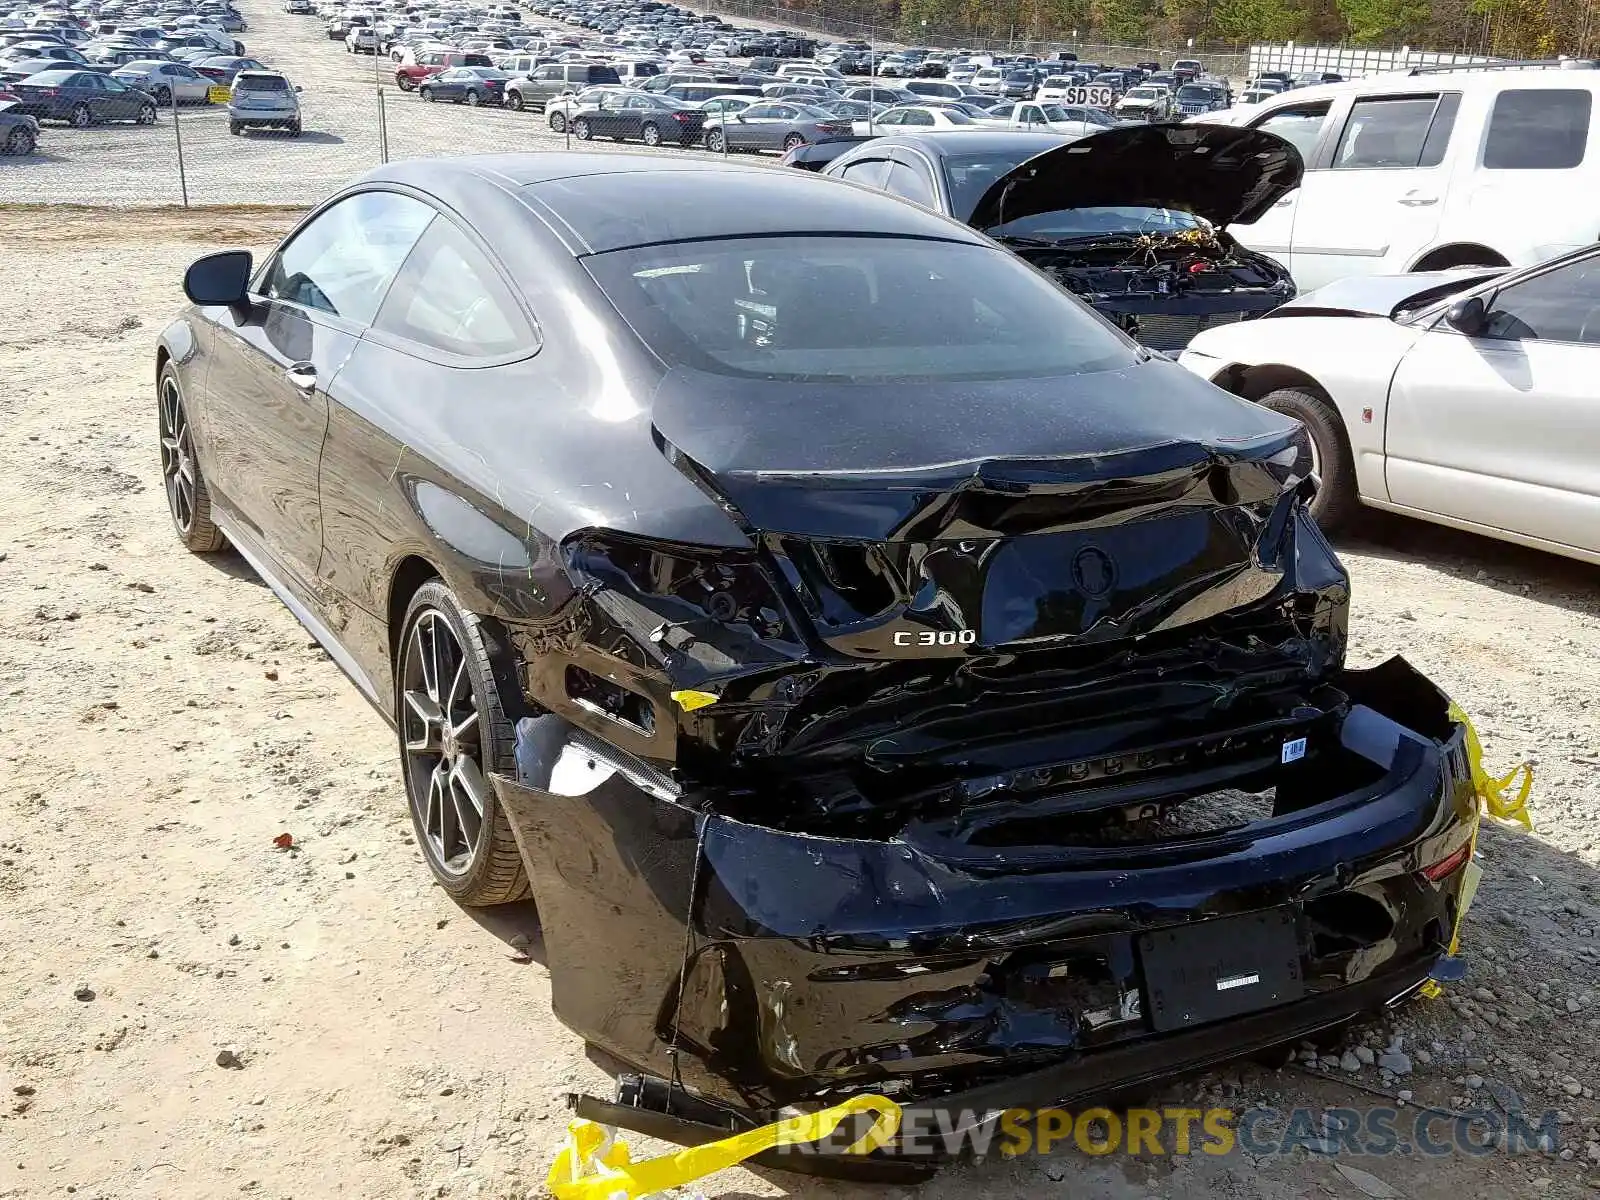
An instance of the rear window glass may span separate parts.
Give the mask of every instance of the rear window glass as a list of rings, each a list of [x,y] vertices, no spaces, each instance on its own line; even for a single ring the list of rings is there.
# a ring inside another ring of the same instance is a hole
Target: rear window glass
[[[234,91],[273,92],[285,92],[289,90],[289,86],[286,80],[280,77],[272,76],[239,76],[234,80]]]
[[[1485,144],[1483,166],[1492,169],[1565,169],[1579,166],[1584,159],[1590,124],[1592,93],[1587,90],[1527,89],[1502,91],[1495,100]]]
[[[616,307],[660,357],[672,364],[721,374],[772,380],[861,382],[978,380],[1063,375],[1118,368],[1134,361],[1134,350],[1080,304],[1008,253],[988,247],[904,238],[778,237],[658,245],[591,256],[584,263]]]

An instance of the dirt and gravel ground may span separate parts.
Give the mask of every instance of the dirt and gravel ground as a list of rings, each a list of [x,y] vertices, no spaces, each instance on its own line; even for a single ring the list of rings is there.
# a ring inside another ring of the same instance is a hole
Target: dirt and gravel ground
[[[181,266],[208,247],[269,246],[291,218],[267,211],[123,214],[58,209],[47,224],[28,211],[0,211],[0,255],[9,267],[0,327],[0,784],[0,1197],[118,1198],[524,1196],[534,1193],[563,1131],[562,1092],[608,1085],[577,1039],[553,1020],[532,908],[467,914],[431,885],[406,821],[392,734],[239,559],[190,557],[170,534],[157,475],[152,382],[153,339],[178,306]],[[1344,1197],[1577,1196],[1600,1184],[1598,1029],[1600,712],[1593,704],[1600,639],[1600,578],[1591,568],[1411,523],[1375,521],[1342,549],[1355,577],[1354,661],[1403,652],[1477,713],[1492,764],[1534,758],[1538,773],[1536,833],[1485,835],[1486,881],[1465,940],[1475,973],[1445,1001],[1413,1004],[1326,1063],[1274,1072],[1252,1067],[1173,1085],[1168,1098],[1247,1108],[1382,1104],[1367,1088],[1446,1108],[1562,1110],[1551,1153],[1329,1159],[1318,1155],[995,1160],[946,1172],[919,1197]],[[870,1196],[871,1191],[733,1171],[704,1185],[710,1196]],[[1392,1079],[1370,1062],[1398,1034],[1411,1072]]]

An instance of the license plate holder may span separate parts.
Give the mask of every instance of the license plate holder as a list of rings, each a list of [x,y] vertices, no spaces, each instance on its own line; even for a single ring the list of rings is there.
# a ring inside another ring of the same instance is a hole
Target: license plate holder
[[[1148,932],[1138,939],[1145,994],[1144,1008],[1154,1032],[1164,1032],[1192,1027],[1295,1001],[1304,995],[1297,909],[1285,907]]]

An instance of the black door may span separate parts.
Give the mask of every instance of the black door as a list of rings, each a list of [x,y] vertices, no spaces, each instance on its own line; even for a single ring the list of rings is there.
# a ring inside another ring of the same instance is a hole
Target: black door
[[[274,255],[258,279],[251,307],[219,312],[202,431],[209,453],[214,490],[271,557],[286,583],[315,603],[314,581],[323,543],[317,472],[328,419],[328,390],[382,301],[402,262],[434,213],[427,205],[405,196],[375,190],[351,196],[312,218]]]

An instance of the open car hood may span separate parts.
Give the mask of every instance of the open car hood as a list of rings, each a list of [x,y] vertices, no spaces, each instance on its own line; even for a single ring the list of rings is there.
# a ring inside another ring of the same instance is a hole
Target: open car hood
[[[1188,211],[1217,227],[1256,221],[1276,202],[1299,186],[1304,168],[1300,154],[1291,143],[1270,133],[1228,125],[1190,124],[1138,124],[1109,129],[1034,156],[995,181],[976,204],[968,223],[984,232],[1006,222],[1037,214],[1088,207],[1152,207]]]

